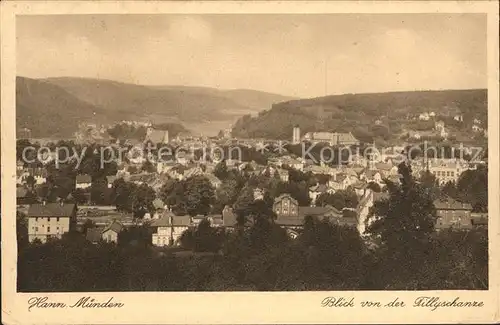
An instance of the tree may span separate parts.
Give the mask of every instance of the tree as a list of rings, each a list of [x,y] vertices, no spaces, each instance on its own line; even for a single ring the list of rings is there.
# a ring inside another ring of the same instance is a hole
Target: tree
[[[245,186],[241,191],[239,195],[234,204],[234,211],[237,216],[237,221],[238,225],[243,226],[247,220],[247,219],[252,213],[252,205],[254,201],[254,195],[253,188],[249,186]]]
[[[227,179],[229,180],[226,180],[217,188],[216,193],[216,198],[219,205],[223,207],[226,205],[231,205],[235,202],[238,195],[238,185],[236,181],[232,179]]]
[[[440,192],[443,195],[456,199],[458,198],[458,191],[455,182],[449,181],[443,187]]]
[[[228,170],[227,165],[225,160],[222,160],[215,166],[213,174],[218,178],[221,180],[225,180],[227,178],[228,174]]]
[[[323,206],[330,205],[334,207],[338,210],[341,210],[345,208],[355,208],[358,204],[358,199],[356,193],[352,190],[340,190],[332,194],[326,192],[319,195],[316,199],[316,205]]]
[[[379,240],[390,261],[387,263],[395,263],[392,266],[403,272],[401,269],[401,260],[406,256],[414,257],[405,266],[404,272],[414,272],[417,267],[419,262],[418,257],[423,256],[423,252],[428,244],[430,235],[433,233],[436,220],[436,212],[431,195],[428,191],[419,184],[415,183],[410,173],[410,169],[403,162],[400,166],[399,170],[401,177],[401,186],[395,184],[387,180],[386,183],[390,194],[390,198],[375,202],[368,216],[368,225],[366,233],[373,235],[375,239]]]
[[[374,183],[373,181],[368,183],[367,188],[368,189],[372,190],[373,192],[377,192],[377,193],[381,192],[382,189],[381,188],[379,184],[375,182]]]
[[[26,179],[26,183],[29,187],[29,188],[33,189],[36,183],[36,181],[35,179],[32,175],[28,175]]]
[[[23,213],[22,213],[18,211],[16,213],[16,230],[18,247],[20,248],[25,247],[27,246],[29,241],[28,234],[28,221],[27,216]]]
[[[88,229],[90,229],[96,227],[96,225],[94,221],[90,219],[87,218],[84,223],[82,227],[82,232],[85,234],[87,234]]]
[[[359,234],[356,229],[335,225],[325,220],[319,220],[308,217],[305,221],[304,229],[298,240],[307,250],[303,259],[310,271],[307,280],[308,285],[312,286],[317,285],[324,289],[333,287],[338,288],[355,288],[359,286],[363,277],[365,268],[363,265],[365,246]]]
[[[484,212],[488,211],[488,168],[479,166],[477,170],[468,170],[461,174],[457,184],[458,196],[462,201],[470,203],[473,207],[473,211]]]
[[[90,189],[90,198],[91,202],[97,205],[103,205],[108,204],[109,199],[107,183],[106,179],[101,178],[99,179],[94,179],[92,182]]]
[[[134,215],[134,218],[142,219],[146,213],[154,213],[155,208],[154,207],[153,202],[156,197],[156,194],[153,188],[152,188],[146,184],[143,184],[135,188],[135,189],[132,193],[132,211]]]
[[[185,182],[183,181],[177,181],[173,179],[168,179],[161,188],[159,196],[164,202],[174,213],[178,215],[182,215],[186,214],[186,207]]]
[[[121,211],[132,212],[132,208],[133,194],[135,191],[136,184],[126,182],[121,178],[114,181],[112,191],[112,200],[118,210]]]
[[[84,189],[78,188],[79,189],[75,189],[72,194],[74,199],[76,203],[80,204],[84,204],[88,202],[88,197],[86,192]]]
[[[37,196],[43,201],[50,202],[54,202],[56,197],[55,196],[52,187],[51,183],[45,183],[43,184],[42,184],[36,188]]]
[[[123,246],[130,246],[135,247],[139,249],[144,249],[149,247],[153,244],[151,243],[152,229],[148,224],[144,224],[140,226],[136,225],[124,228],[118,235],[118,245]]]
[[[141,168],[142,171],[148,173],[152,173],[156,171],[154,165],[150,162],[152,161],[146,160],[143,164]]]
[[[182,232],[182,233],[179,239],[180,246],[185,249],[189,250],[193,250],[195,245],[194,233],[194,229],[193,228],[189,228]]]
[[[420,179],[420,183],[423,188],[427,191],[433,200],[437,199],[440,195],[440,192],[439,183],[437,179],[434,174],[433,174],[428,170],[426,170],[422,172]]]
[[[249,243],[251,248],[258,252],[268,249],[279,247],[285,245],[289,238],[287,234],[285,229],[275,224],[269,216],[265,214],[256,214],[253,224],[249,231]]]
[[[281,192],[277,195],[284,193],[289,193],[293,198],[297,200],[300,206],[305,206],[309,205],[311,200],[309,196],[309,184],[304,180],[299,182],[293,181],[288,182],[290,183],[282,183],[283,187],[277,192]]]
[[[185,194],[187,210],[187,213],[192,216],[199,215],[206,215],[211,211],[211,207],[215,200],[215,193],[214,189],[208,179],[202,176],[196,176],[186,180],[185,189]]]
[[[193,237],[194,241],[193,250],[197,252],[216,252],[222,248],[223,238],[224,240],[223,233],[212,227],[210,223],[207,219],[203,219],[199,224],[194,232]]]

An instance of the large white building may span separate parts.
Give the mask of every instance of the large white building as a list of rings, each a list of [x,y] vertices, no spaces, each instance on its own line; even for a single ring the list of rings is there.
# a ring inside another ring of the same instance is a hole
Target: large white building
[[[304,139],[312,143],[327,143],[332,146],[336,145],[345,146],[354,145],[358,145],[359,141],[353,136],[351,132],[347,133],[325,132],[309,132],[304,135]]]
[[[29,207],[27,215],[28,217],[28,238],[31,243],[36,239],[37,239],[44,243],[50,238],[61,238],[63,234],[68,232],[76,227],[76,205],[72,203],[62,203],[48,203],[34,204]]]
[[[160,219],[155,220],[151,223],[151,227],[156,228],[156,232],[152,234],[152,244],[155,246],[171,246],[177,244],[183,232],[187,230],[191,225],[191,216],[175,216],[171,211],[166,211]]]

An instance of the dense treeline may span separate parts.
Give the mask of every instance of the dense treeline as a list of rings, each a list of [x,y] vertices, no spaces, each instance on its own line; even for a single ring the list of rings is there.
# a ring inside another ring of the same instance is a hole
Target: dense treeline
[[[476,118],[487,122],[487,91],[482,89],[470,90],[425,91],[370,94],[350,94],[298,100],[276,104],[270,110],[261,112],[257,117],[244,116],[238,120],[233,129],[233,135],[240,137],[246,137],[280,139],[291,139],[293,125],[299,125],[302,132],[331,130],[338,132],[352,132],[361,142],[370,143],[374,141],[384,144],[398,142],[405,130],[429,130],[434,127],[434,123],[423,121],[417,121],[410,119],[421,113],[432,111],[449,125],[453,124],[453,116],[458,113],[463,115],[464,123],[453,126],[453,131],[469,134],[472,121]]]
[[[367,227],[366,238],[362,238],[355,228],[343,227],[307,216],[297,239],[290,239],[285,229],[275,225],[272,211],[252,206],[236,211],[239,221],[233,232],[213,227],[204,221],[196,229],[187,231],[181,238],[182,251],[155,249],[150,246],[151,230],[147,225],[134,227],[120,234],[117,246],[106,244],[94,245],[86,242],[82,234],[72,233],[45,244],[36,243],[28,244],[22,232],[26,228],[22,216],[18,215],[18,291],[112,291],[143,290],[152,291],[293,290],[373,290],[488,289],[488,239],[486,229],[479,228],[465,231],[447,230],[436,232],[434,226],[436,215],[431,193],[420,183],[414,181],[409,170],[403,163],[398,170],[403,176],[400,186],[388,181],[390,197],[375,204],[369,216],[375,220]],[[251,226],[243,227],[247,224],[245,216],[252,216]]]
[[[20,248],[18,263],[18,290],[23,292],[68,291],[174,291],[197,290],[201,291],[222,290],[362,290],[488,289],[487,248],[487,235],[485,230],[475,230],[468,232],[443,231],[435,234],[417,250],[407,256],[401,248],[396,258],[393,251],[379,249],[369,250],[354,229],[344,228],[326,223],[309,221],[300,237],[294,240],[288,239],[283,229],[270,224],[256,225],[242,233],[217,234],[216,241],[224,236],[222,254],[202,252],[186,253],[161,252],[129,240],[122,245],[102,244],[94,245],[88,242],[80,235],[69,236],[44,244],[27,244]],[[190,239],[193,246],[205,245],[213,249],[214,241]]]

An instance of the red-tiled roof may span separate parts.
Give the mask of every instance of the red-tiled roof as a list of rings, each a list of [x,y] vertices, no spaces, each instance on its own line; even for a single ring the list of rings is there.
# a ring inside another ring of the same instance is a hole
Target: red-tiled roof
[[[378,170],[389,171],[391,170],[393,166],[391,164],[385,163],[376,163],[375,166]]]
[[[469,204],[460,202],[449,197],[446,198],[438,199],[434,201],[435,208],[438,210],[472,210],[472,206]]]
[[[374,202],[382,200],[388,199],[390,198],[390,194],[387,192],[373,192],[373,200]]]
[[[72,203],[63,203],[65,204],[57,203],[47,203],[45,204],[33,204],[29,206],[28,213],[28,217],[68,217],[72,216],[76,209],[76,205]]]
[[[123,229],[123,225],[120,223],[116,221],[113,221],[111,224],[102,231],[103,233],[110,230],[115,232],[118,233]]]
[[[361,189],[366,188],[367,184],[368,183],[366,183],[359,181],[357,182],[352,186],[356,189]]]
[[[297,216],[299,217],[278,217],[275,221],[276,224],[284,226],[302,226],[304,223],[304,217]]]
[[[339,133],[338,136],[338,141],[342,143],[345,142],[358,142],[358,141],[350,132],[348,133]]]
[[[117,178],[118,177],[111,175],[113,176],[106,176],[107,182],[108,184],[112,184]]]
[[[329,214],[342,216],[341,215],[343,214],[332,206],[318,207],[303,206],[299,206],[298,211],[299,216],[303,218],[307,216],[321,216]]]
[[[163,227],[172,226],[187,227],[191,226],[191,217],[187,215],[185,216],[169,216],[163,215],[160,219],[154,220],[151,224],[152,227]]]
[[[476,217],[472,216],[474,217],[471,217],[471,221],[472,225],[483,226],[487,226],[488,224],[488,217],[486,216],[487,217],[482,216]]]
[[[336,182],[340,182],[344,181],[347,177],[348,176],[344,173],[340,173],[335,176],[335,180]]]
[[[282,194],[274,200],[274,204],[275,204],[286,198],[289,198],[292,205],[293,204],[298,205],[297,200],[294,199],[290,194],[286,193]]]
[[[91,176],[87,174],[76,175],[76,183],[91,183]]]

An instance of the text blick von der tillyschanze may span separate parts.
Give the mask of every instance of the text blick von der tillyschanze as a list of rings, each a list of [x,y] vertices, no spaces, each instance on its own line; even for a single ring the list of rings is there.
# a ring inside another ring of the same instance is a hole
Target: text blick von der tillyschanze
[[[427,308],[434,311],[440,308],[459,308],[482,307],[484,306],[483,301],[476,301],[463,299],[459,297],[451,299],[444,299],[434,296],[422,296],[410,301],[408,299],[404,299],[397,297],[385,301],[383,300],[357,299],[349,297],[334,297],[330,296],[324,298],[321,302],[321,307],[338,308],[349,308],[353,307],[372,308],[402,308],[406,307]]]

